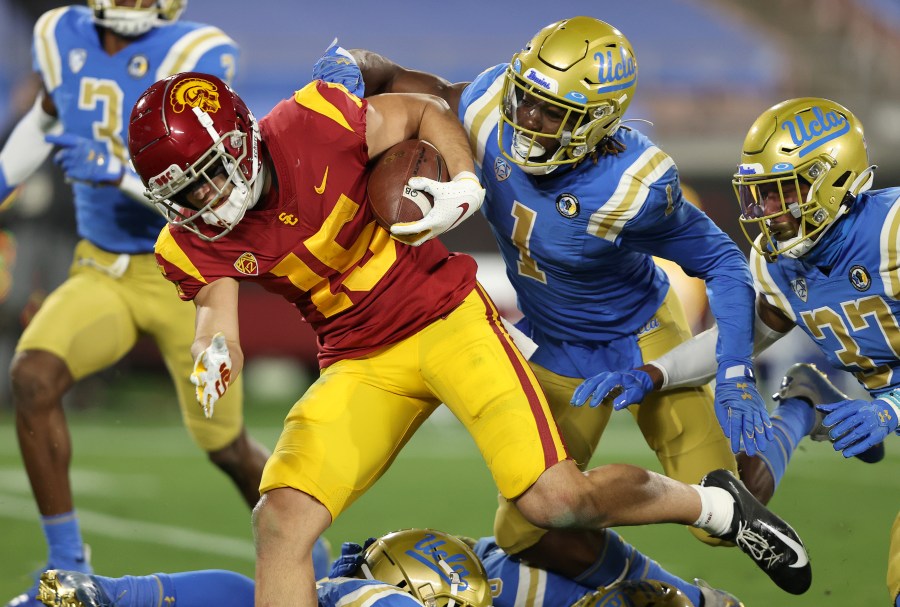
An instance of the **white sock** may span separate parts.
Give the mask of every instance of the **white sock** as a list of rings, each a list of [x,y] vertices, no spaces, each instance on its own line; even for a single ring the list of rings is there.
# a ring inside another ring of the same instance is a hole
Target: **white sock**
[[[720,536],[726,533],[731,527],[734,511],[734,500],[731,494],[719,487],[709,487],[697,485],[691,485],[699,494],[701,501],[701,512],[699,518],[692,524],[714,536]]]

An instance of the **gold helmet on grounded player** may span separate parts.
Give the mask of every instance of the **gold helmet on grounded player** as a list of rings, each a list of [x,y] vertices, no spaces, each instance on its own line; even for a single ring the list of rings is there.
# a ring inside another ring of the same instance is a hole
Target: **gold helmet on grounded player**
[[[558,165],[574,163],[593,151],[605,138],[615,133],[634,95],[637,77],[637,64],[631,45],[622,33],[612,26],[595,18],[580,16],[547,25],[519,52],[514,55],[506,72],[499,130],[500,148],[504,156],[533,174],[547,173]],[[543,132],[529,129],[523,122],[522,109],[528,110],[527,104],[549,108],[560,118],[556,132]],[[542,136],[556,138],[561,146],[549,155],[539,140]],[[504,146],[506,128],[512,129],[511,143]]]
[[[779,255],[796,258],[806,254],[836,220],[845,213],[856,196],[871,187],[874,167],[869,164],[862,124],[848,109],[838,103],[822,98],[798,98],[782,102],[765,111],[753,124],[745,139],[738,172],[733,176],[733,184],[741,209],[740,224],[745,235],[760,255],[771,261]],[[774,220],[788,214],[800,221],[797,232],[779,240],[773,229],[777,224]],[[766,196],[780,200],[780,205],[770,203],[766,206]],[[750,227],[756,227],[762,235],[757,241],[755,232]],[[808,192],[804,197],[799,194],[808,186]]]
[[[430,529],[409,529],[390,533],[379,538],[365,550],[360,568],[366,578],[378,580],[398,587],[410,593],[427,607],[489,607],[493,601],[487,575],[480,560],[464,542],[457,537]]]
[[[571,606],[575,607],[694,607],[692,601],[676,587],[656,580],[643,579],[641,580],[630,580],[618,582],[607,588],[588,593]]]

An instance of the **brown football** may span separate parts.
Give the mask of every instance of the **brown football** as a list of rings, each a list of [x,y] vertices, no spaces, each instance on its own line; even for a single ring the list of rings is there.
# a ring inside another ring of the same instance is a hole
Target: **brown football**
[[[407,184],[410,177],[419,176],[439,181],[449,181],[449,175],[443,158],[434,146],[423,140],[406,140],[393,146],[376,158],[370,168],[367,189],[371,207],[376,219],[381,226],[387,228],[398,222],[410,222],[420,220],[432,206],[432,197],[427,193],[410,189]]]

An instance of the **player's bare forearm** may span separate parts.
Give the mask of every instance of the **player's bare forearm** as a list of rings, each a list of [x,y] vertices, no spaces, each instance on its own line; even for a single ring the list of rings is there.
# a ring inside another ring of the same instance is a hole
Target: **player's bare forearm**
[[[649,375],[653,383],[654,390],[660,390],[664,382],[664,378],[661,371],[656,365],[645,364],[637,367],[637,370],[643,371]]]
[[[194,359],[211,345],[213,337],[218,333],[223,333],[231,356],[233,376],[237,376],[242,367],[244,358],[240,347],[237,300],[239,283],[232,279],[227,278],[217,280],[203,287],[194,298],[196,309],[195,338],[190,349]]]
[[[370,98],[366,119],[366,139],[370,156],[374,157],[395,144],[407,139],[423,139],[433,144],[446,160],[451,177],[465,171],[474,172],[474,163],[465,131],[446,102],[435,96],[420,94],[382,94]]]
[[[454,176],[464,171],[475,172],[474,162],[466,133],[457,119],[455,113],[444,104],[433,103],[427,106],[423,114],[418,134],[420,138],[430,142],[437,148],[447,163],[450,175]]]
[[[771,304],[760,294],[756,301],[756,310],[759,317],[768,327],[775,331],[782,333],[786,333],[794,327],[794,322],[780,310]]]
[[[462,91],[468,83],[452,83],[441,77],[431,73],[406,68],[377,53],[362,49],[354,49],[350,51],[360,68],[365,84],[366,96],[384,93],[422,93],[437,96],[448,102],[452,111],[457,112]]]

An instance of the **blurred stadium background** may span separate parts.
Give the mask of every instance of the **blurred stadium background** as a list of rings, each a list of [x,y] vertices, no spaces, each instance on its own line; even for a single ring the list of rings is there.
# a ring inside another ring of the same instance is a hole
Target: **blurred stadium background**
[[[879,165],[875,187],[900,184],[900,4],[895,0],[632,0],[615,4],[568,0],[491,3],[463,0],[441,5],[401,0],[345,4],[190,0],[184,18],[216,24],[243,48],[235,87],[259,116],[308,80],[312,65],[336,35],[343,46],[375,49],[404,65],[436,72],[453,81],[469,80],[486,67],[508,60],[541,26],[570,15],[591,14],[615,24],[633,42],[640,69],[638,94],[627,117],[652,121],[638,126],[674,157],[698,204],[744,248],[730,182],[746,129],[762,110],[789,96],[825,96],[847,105],[866,125],[871,160]],[[67,401],[75,448],[73,471],[76,500],[97,573],[110,575],[218,567],[253,573],[248,513],[236,494],[190,443],[175,411],[172,391],[152,345],[143,343],[119,365],[80,384]],[[625,536],[682,577],[700,576],[737,594],[750,606],[874,606],[888,603],[884,584],[889,528],[900,504],[897,445],[888,445],[889,459],[875,467],[843,460],[823,444],[802,446],[772,506],[793,522],[808,543],[815,571],[813,588],[802,598],[783,595],[737,551],[706,548],[675,526],[623,530]],[[0,600],[27,587],[26,572],[42,565],[45,556],[35,509],[17,449],[5,370],[18,334],[44,295],[65,277],[75,236],[68,191],[51,166],[31,179],[13,207],[0,210],[0,531]],[[334,545],[401,527],[425,525],[474,536],[490,534],[494,501],[492,482],[470,439],[451,416],[440,414],[426,425],[379,484],[326,534]],[[285,302],[245,287],[241,307],[242,336],[247,353],[248,425],[256,436],[273,446],[285,411],[316,374],[313,334]],[[43,11],[65,3],[40,0],[0,0],[0,125],[1,139],[31,102],[35,88],[30,72],[31,26]],[[509,317],[516,318],[515,302],[485,223],[478,217],[445,238],[451,248],[476,254],[483,282]],[[616,415],[594,462],[627,461],[658,469],[628,415]],[[799,333],[784,340],[760,362],[764,389],[770,393],[790,363],[820,359]],[[697,331],[708,325],[703,288],[682,277],[675,282],[689,304]],[[832,375],[847,390],[859,394],[854,382]]]

